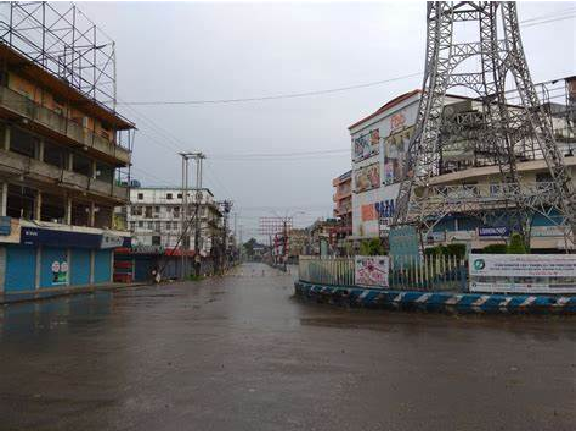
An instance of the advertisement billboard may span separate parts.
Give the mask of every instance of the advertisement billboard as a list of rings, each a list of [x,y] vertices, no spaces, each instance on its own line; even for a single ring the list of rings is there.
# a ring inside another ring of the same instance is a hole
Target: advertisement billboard
[[[363,191],[379,187],[380,180],[379,165],[376,163],[356,170],[355,175],[355,183],[356,191]]]
[[[355,279],[356,285],[368,287],[389,288],[389,260],[388,256],[356,256],[355,261]]]
[[[378,146],[380,139],[379,129],[374,129],[369,132],[365,134],[359,135],[352,139],[354,149],[355,161],[359,161],[365,159],[374,155],[378,154]]]
[[[567,254],[469,254],[470,291],[477,292],[512,292],[559,293],[576,292],[576,256]]]

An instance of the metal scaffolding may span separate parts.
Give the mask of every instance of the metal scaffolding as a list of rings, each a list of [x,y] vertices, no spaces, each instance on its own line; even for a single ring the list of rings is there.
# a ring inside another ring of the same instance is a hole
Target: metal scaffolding
[[[87,97],[100,104],[115,110],[117,101],[116,78],[116,62],[114,42],[100,29],[73,3],[52,3],[40,1],[30,2],[8,2],[0,3],[0,42],[10,47],[79,91]]]
[[[505,214],[509,224],[525,229],[529,214],[554,211],[560,213],[571,243],[574,244],[573,234],[576,230],[576,195],[568,171],[565,166],[563,151],[555,141],[550,118],[539,99],[536,87],[532,82],[521,41],[515,2],[429,2],[427,17],[427,45],[422,95],[419,106],[415,133],[411,140],[398,198],[394,224],[417,224],[424,233],[428,233],[445,216],[453,213],[464,212],[486,220],[489,213]],[[475,167],[497,166],[501,177],[501,187],[489,189],[489,193],[476,193],[465,186],[435,187],[434,177]],[[542,194],[542,188],[522,184],[517,168],[518,162],[544,160],[551,177],[544,196],[537,197],[533,193]],[[454,112],[457,105],[445,106],[447,90],[458,87],[474,97]],[[473,42],[455,42],[455,30],[463,27],[479,28],[479,39]],[[513,78],[513,88],[506,87],[506,78],[510,73]],[[473,69],[474,60],[481,67]]]

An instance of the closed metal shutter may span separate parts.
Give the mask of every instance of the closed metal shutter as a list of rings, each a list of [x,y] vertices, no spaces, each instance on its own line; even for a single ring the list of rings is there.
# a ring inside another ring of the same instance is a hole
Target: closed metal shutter
[[[13,292],[30,291],[35,290],[36,253],[36,248],[32,247],[18,246],[6,246],[6,266],[5,293]]]

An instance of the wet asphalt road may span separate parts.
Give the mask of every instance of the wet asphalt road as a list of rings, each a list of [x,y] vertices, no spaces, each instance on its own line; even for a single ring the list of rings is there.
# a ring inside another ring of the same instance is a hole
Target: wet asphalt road
[[[202,282],[149,287],[143,289],[72,297],[42,303],[15,305],[0,310],[0,430],[423,430],[573,430],[576,423],[576,320],[567,318],[495,317],[465,317],[338,309],[331,306],[303,303],[292,298],[292,278],[262,265],[244,265],[236,274]]]

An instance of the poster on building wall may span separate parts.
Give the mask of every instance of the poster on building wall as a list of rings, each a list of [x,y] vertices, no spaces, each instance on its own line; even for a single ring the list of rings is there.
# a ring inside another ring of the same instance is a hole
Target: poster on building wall
[[[366,135],[361,135],[353,140],[354,144],[355,154],[355,159],[360,160],[366,157],[370,154],[370,149],[368,140]]]
[[[355,161],[363,160],[374,155],[378,154],[379,133],[379,129],[374,129],[368,133],[359,136],[353,139],[354,152],[355,156]]]
[[[402,111],[391,116],[390,123],[390,128],[391,132],[394,132],[400,129],[404,126],[406,122],[406,118]]]
[[[376,220],[378,219],[378,215],[373,204],[364,204],[366,205],[362,205],[361,210],[362,221],[367,221]]]
[[[393,183],[394,181],[394,164],[389,162],[384,164],[384,183],[388,185]]]
[[[371,145],[378,145],[380,140],[379,129],[373,129],[370,133],[370,139]]]
[[[51,285],[55,286],[68,285],[68,264],[66,260],[60,261],[56,260],[51,263],[52,281]]]
[[[355,261],[355,284],[358,286],[389,288],[389,260],[388,256],[356,256]]]
[[[364,191],[369,189],[378,188],[380,184],[379,165],[377,164],[373,164],[356,170],[355,177],[356,191]]]

